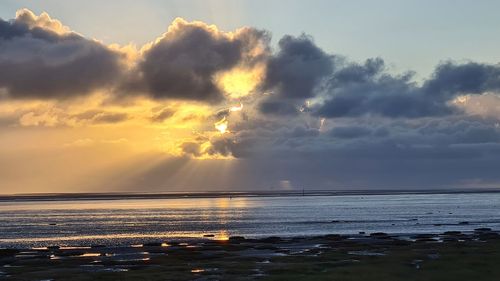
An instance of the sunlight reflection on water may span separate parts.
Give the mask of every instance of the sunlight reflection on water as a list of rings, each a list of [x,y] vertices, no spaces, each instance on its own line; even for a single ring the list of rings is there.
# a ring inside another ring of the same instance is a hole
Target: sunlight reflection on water
[[[497,211],[500,206],[500,193],[486,194],[375,195],[336,196],[245,197],[223,198],[134,199],[118,200],[41,201],[21,202],[0,202],[0,247],[21,246],[73,245],[80,246],[103,244],[139,244],[151,241],[164,241],[174,238],[198,238],[226,240],[235,235],[249,237],[307,235],[338,233],[356,234],[360,231],[372,232],[411,233],[440,232],[450,230],[471,230],[478,227],[500,228],[500,218]]]

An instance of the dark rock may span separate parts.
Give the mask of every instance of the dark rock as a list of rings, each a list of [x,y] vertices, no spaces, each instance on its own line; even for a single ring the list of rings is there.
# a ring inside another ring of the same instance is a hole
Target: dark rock
[[[418,239],[426,239],[433,238],[437,235],[431,234],[419,234],[414,236],[411,238]]]
[[[213,234],[204,234],[203,237],[215,237],[215,235]]]
[[[500,239],[500,235],[498,233],[492,232],[487,232],[479,234],[479,239],[484,240]]]
[[[392,239],[394,240],[390,240],[389,245],[400,246],[407,246],[412,244],[410,243],[412,242],[403,240],[397,239]]]
[[[463,221],[458,223],[460,225],[467,225],[470,223],[467,221]]]
[[[268,237],[260,240],[260,242],[265,243],[278,243],[282,241],[283,240],[279,237],[273,236],[272,237]]]
[[[325,239],[326,237],[327,239],[336,241],[343,240],[343,237],[341,235],[335,234],[328,234],[330,235],[325,235]]]
[[[244,241],[245,239],[245,237],[241,236],[231,236],[230,238],[229,236],[229,241],[233,242],[238,241]]]
[[[387,233],[381,232],[377,232],[373,233],[370,233],[370,236],[375,237],[387,237],[388,235]]]
[[[74,250],[71,250],[67,251],[61,251],[56,254],[61,257],[79,256],[83,256],[85,253],[84,251]]]
[[[0,249],[0,257],[12,256],[20,252],[18,251],[20,250],[15,249]]]
[[[253,249],[264,250],[276,250],[279,248],[274,247],[276,246],[268,245],[257,245],[253,247],[255,248]]]
[[[439,241],[433,238],[419,238],[415,240],[417,241],[415,242],[436,242]]]
[[[493,230],[490,228],[485,227],[483,228],[478,228],[474,229],[474,231],[479,232],[489,232]]]

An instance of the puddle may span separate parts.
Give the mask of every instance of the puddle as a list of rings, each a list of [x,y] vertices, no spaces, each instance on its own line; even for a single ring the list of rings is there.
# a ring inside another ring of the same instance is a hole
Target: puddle
[[[198,269],[193,269],[192,268],[191,273],[200,273],[205,272],[205,270],[203,269],[196,268]]]

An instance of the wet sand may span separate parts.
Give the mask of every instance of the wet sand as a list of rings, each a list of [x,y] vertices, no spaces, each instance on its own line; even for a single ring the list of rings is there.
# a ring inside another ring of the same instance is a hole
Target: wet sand
[[[181,242],[161,241],[140,245],[113,247],[96,245],[89,247],[51,247],[35,249],[0,249],[0,279],[7,280],[274,280],[500,280],[500,233],[487,228],[481,228],[465,233],[454,231],[436,234],[402,235],[390,235],[383,233],[348,235],[331,235],[308,237],[249,239],[242,237],[231,237],[227,240],[211,240],[208,234],[207,238]]]

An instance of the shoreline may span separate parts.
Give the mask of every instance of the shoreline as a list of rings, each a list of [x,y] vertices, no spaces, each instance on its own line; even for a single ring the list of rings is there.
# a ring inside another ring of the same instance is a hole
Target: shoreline
[[[283,192],[284,191],[258,191],[224,192],[179,192],[157,193],[59,193],[51,193],[47,194],[43,193],[29,194],[0,195],[0,203],[5,202],[48,201],[73,201],[96,200],[136,200],[159,199],[218,198],[259,197],[287,197],[310,196],[365,196],[388,195],[425,195],[434,194],[438,195],[455,194],[477,194],[500,193],[500,190],[491,188],[492,189],[441,189],[437,190],[433,189],[411,190],[307,190],[309,189]]]
[[[301,280],[305,278],[352,280],[368,280],[355,273],[362,269],[364,274],[376,274],[385,278],[369,280],[425,280],[424,276],[438,276],[442,273],[448,273],[451,278],[446,280],[489,280],[494,276],[500,276],[500,270],[494,266],[500,259],[500,232],[489,228],[478,228],[471,232],[449,231],[441,233],[413,234],[362,233],[350,235],[331,234],[318,236],[270,237],[255,239],[233,236],[226,240],[198,239],[189,241],[161,240],[140,245],[116,246],[93,245],[86,247],[63,247],[55,245],[46,248],[0,249],[0,278],[7,280],[114,280],[119,278],[125,280],[190,280],[201,278],[200,280],[249,280],[258,279],[281,280]],[[474,262],[484,263],[491,275],[481,277],[481,266],[476,272],[454,275],[460,271],[461,262],[470,260]],[[413,279],[414,274],[421,275],[423,279]]]
[[[117,243],[113,244],[107,243],[92,243],[70,244],[63,243],[59,244],[55,243],[47,244],[47,246],[36,246],[30,247],[22,246],[0,245],[0,250],[17,250],[21,251],[30,250],[69,249],[82,249],[103,248],[111,249],[118,248],[140,248],[148,245],[171,244],[193,244],[216,243],[224,243],[228,241],[238,241],[257,242],[263,240],[274,239],[278,238],[283,241],[290,240],[296,240],[305,239],[303,240],[331,237],[341,237],[353,240],[371,238],[383,237],[404,241],[414,242],[420,237],[433,237],[438,242],[443,242],[442,238],[445,237],[451,233],[458,234],[468,240],[467,237],[475,237],[479,233],[486,233],[494,235],[498,234],[500,240],[500,232],[487,227],[482,227],[472,230],[462,231],[452,230],[439,232],[413,233],[370,232],[361,231],[357,233],[347,234],[336,234],[302,235],[275,235],[252,237],[248,237],[236,235],[225,238],[217,238],[215,234],[206,234],[201,237],[166,237],[162,239],[157,238],[151,239],[146,239],[141,243],[136,244],[122,243]]]
[[[434,237],[437,242],[443,242],[441,238],[451,233],[458,233],[464,237],[474,237],[479,231],[484,230],[488,233],[498,234],[500,239],[500,230],[494,230],[488,227],[481,227],[469,230],[452,230],[428,232],[399,233],[385,232],[372,232],[360,231],[357,233],[346,233],[315,234],[299,235],[295,234],[291,235],[273,235],[243,236],[237,235],[221,238],[215,234],[207,233],[200,237],[170,237],[166,236],[161,238],[153,237],[141,239],[136,243],[118,242],[111,243],[101,240],[96,243],[92,242],[90,243],[82,242],[71,244],[62,239],[62,243],[48,243],[44,240],[38,243],[34,242],[32,246],[18,246],[13,242],[0,243],[0,250],[21,250],[19,251],[32,250],[67,249],[79,248],[84,249],[89,249],[97,247],[110,249],[119,248],[135,248],[153,244],[186,244],[223,243],[227,241],[243,240],[248,241],[257,241],[278,238],[282,240],[314,239],[335,236],[353,240],[380,236],[381,234],[389,238],[404,241],[414,242],[415,239],[421,236],[430,237]],[[130,239],[124,239],[125,242]]]

